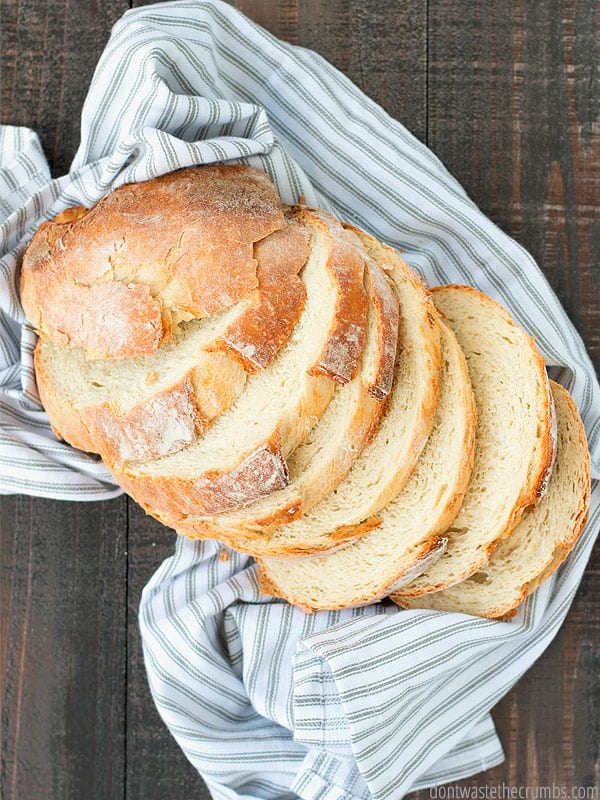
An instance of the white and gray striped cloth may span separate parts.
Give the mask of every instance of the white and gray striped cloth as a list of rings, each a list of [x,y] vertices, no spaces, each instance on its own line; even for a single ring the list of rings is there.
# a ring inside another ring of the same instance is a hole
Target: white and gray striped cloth
[[[2,491],[71,500],[109,498],[119,493],[103,464],[56,441],[38,402],[32,368],[34,336],[24,323],[16,286],[19,255],[37,225],[72,204],[90,205],[120,183],[142,180],[187,165],[239,159],[267,170],[288,202],[302,196],[403,250],[405,259],[430,283],[469,282],[498,299],[536,339],[554,375],[570,389],[582,413],[590,443],[596,479],[600,476],[600,390],[581,341],[530,255],[483,216],[433,154],[317,54],[279,42],[224,2],[184,0],[129,11],[117,25],[96,70],[82,116],[82,141],[69,175],[52,181],[36,135],[27,129],[1,129],[0,202],[2,271],[0,275],[1,369],[0,375]],[[181,540],[143,592],[140,619],[149,683],[160,713],[182,749],[203,776],[216,799],[397,800],[410,790],[457,779],[498,764],[504,756],[488,712],[551,642],[565,616],[587,562],[600,519],[600,487],[595,480],[590,523],[567,563],[528,600],[512,623],[503,623],[427,611],[402,611],[383,603],[368,608],[308,616],[284,603],[261,598],[252,561],[233,552],[223,561],[218,545]]]

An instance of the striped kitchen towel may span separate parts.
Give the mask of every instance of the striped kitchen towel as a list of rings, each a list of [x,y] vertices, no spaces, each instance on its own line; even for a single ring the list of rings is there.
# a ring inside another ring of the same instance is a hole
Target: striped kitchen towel
[[[19,257],[37,225],[71,205],[90,205],[114,187],[188,165],[235,159],[267,170],[288,203],[302,196],[403,250],[405,259],[430,283],[469,283],[498,299],[537,340],[555,378],[569,387],[582,413],[590,443],[595,478],[600,477],[600,390],[583,344],[532,258],[481,214],[433,154],[317,54],[279,42],[227,4],[217,1],[181,0],[128,11],[118,24],[97,67],[83,111],[81,144],[68,175],[52,181],[35,133],[24,129],[1,128],[0,412],[2,416],[0,491],[69,499],[111,498],[119,491],[101,462],[56,441],[38,401],[31,362],[35,336],[25,323],[16,290]],[[143,592],[140,619],[149,683],[160,714],[217,799],[398,800],[408,791],[463,777],[497,764],[504,758],[488,711],[546,648],[564,619],[588,559],[600,519],[600,487],[595,480],[589,525],[566,564],[527,601],[511,623],[426,611],[402,611],[384,602],[362,609],[306,615],[285,603],[260,596],[253,560],[206,542],[176,541],[174,556],[163,564]]]

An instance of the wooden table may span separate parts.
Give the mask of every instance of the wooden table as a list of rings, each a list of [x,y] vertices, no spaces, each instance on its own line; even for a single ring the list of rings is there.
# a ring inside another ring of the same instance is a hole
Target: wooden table
[[[237,7],[283,39],[314,48],[336,65],[439,155],[485,212],[533,253],[585,340],[597,366],[600,361],[600,138],[597,19],[594,0],[367,0],[238,0]],[[87,799],[166,800],[209,797],[201,780],[180,752],[155,712],[146,684],[135,615],[142,586],[173,545],[173,537],[124,497],[111,502],[80,504],[16,497],[2,500],[2,765],[0,795],[6,800]],[[464,782],[464,787],[524,786],[599,787],[600,775],[600,557],[597,549],[562,631],[545,654],[493,712],[508,758],[502,766]],[[132,3],[127,0],[0,0],[0,121],[29,126],[38,131],[55,176],[67,171],[78,142],[79,113],[92,73],[113,24]]]

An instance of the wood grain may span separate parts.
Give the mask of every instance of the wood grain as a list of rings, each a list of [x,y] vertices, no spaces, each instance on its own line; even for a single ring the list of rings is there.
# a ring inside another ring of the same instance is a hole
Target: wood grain
[[[18,497],[2,499],[0,519],[2,638],[2,769],[0,773],[0,796],[9,800],[45,798],[87,798],[100,800],[120,796],[123,780],[125,675],[126,529],[126,500],[95,503],[69,503]]]
[[[175,798],[193,797],[197,800],[209,800],[210,796],[196,770],[191,766],[160,718],[151,697],[145,672],[137,617],[142,589],[160,563],[172,554],[176,535],[155,520],[145,515],[140,507],[129,500],[128,618],[127,639],[127,710],[126,722],[127,740],[126,763],[126,797],[130,800],[171,800]]]
[[[587,345],[597,369],[600,365],[600,120],[600,97],[597,4],[592,1],[571,3],[549,0],[542,2],[481,3],[469,0],[460,3],[438,0],[429,7],[428,142],[485,213],[530,251],[540,265]]]
[[[0,527],[2,637],[0,642],[2,686],[0,796],[8,800],[34,800],[38,798],[87,798],[100,800],[122,797],[124,784],[126,637],[126,500],[103,503],[63,503],[20,497],[2,499]],[[79,116],[91,75],[114,23],[128,6],[128,2],[76,2],[72,0],[0,0],[0,110],[2,122],[33,127],[39,134],[54,176],[66,172],[79,142]]]
[[[391,115],[405,124],[412,133],[424,141],[426,130],[427,34],[427,3],[423,0],[410,0],[401,4],[387,0],[371,0],[367,3],[348,0],[334,0],[325,4],[320,0],[300,0],[298,17],[299,43],[316,50],[344,73]]]
[[[95,66],[109,35],[112,26],[129,6],[128,0],[96,0],[92,3],[75,0],[0,0],[0,107],[3,121],[31,127],[37,131],[54,175],[66,173],[79,143],[80,112]]]

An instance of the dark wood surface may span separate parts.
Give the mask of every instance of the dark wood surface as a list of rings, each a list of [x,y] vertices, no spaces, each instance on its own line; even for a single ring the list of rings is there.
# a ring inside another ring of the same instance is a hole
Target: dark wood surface
[[[585,340],[597,368],[600,362],[600,85],[598,79],[598,5],[592,0],[404,0],[238,0],[235,6],[282,38],[320,51],[440,156],[483,210],[534,254]],[[209,797],[203,784],[171,739],[153,707],[146,684],[136,618],[141,587],[173,546],[173,537],[125,498],[103,503],[77,504],[18,497],[1,500],[1,643],[2,706],[0,796],[6,800],[44,800],[48,798],[154,800]],[[600,561],[597,548],[563,629],[552,645],[493,712],[508,758],[502,766],[463,782],[463,786],[599,787],[600,781]],[[131,4],[125,0],[0,0],[0,121],[30,126],[39,132],[54,175],[65,173],[78,144],[79,113],[91,75],[113,24]]]

